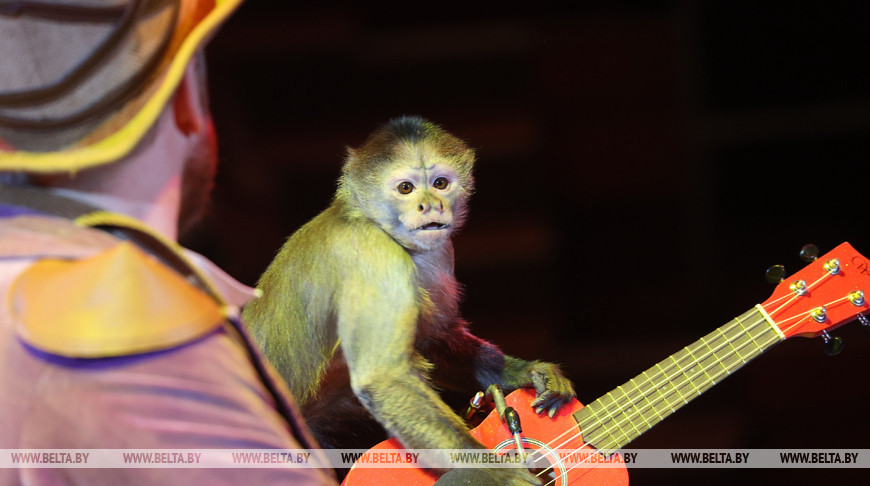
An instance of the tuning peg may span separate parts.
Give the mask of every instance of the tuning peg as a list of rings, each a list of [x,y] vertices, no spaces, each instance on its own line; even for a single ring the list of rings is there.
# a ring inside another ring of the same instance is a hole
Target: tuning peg
[[[804,262],[810,263],[817,259],[819,255],[819,249],[816,245],[812,244],[807,244],[802,247],[800,253],[800,257]]]
[[[867,336],[870,337],[870,321],[866,316],[859,314],[857,318],[862,328]]]
[[[844,347],[844,343],[841,337],[831,337],[826,331],[822,331],[821,336],[824,341],[824,345],[825,353],[829,356],[834,356],[840,353]]]
[[[767,269],[765,273],[765,278],[768,283],[774,284],[778,284],[784,280],[786,271],[784,265],[774,265]]]

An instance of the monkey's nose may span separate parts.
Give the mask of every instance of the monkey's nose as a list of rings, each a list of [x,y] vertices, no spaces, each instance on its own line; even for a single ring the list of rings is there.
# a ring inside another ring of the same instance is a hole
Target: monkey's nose
[[[418,203],[417,209],[421,214],[425,214],[432,210],[438,211],[439,213],[443,213],[445,205],[443,200],[440,198],[430,194],[423,197]]]

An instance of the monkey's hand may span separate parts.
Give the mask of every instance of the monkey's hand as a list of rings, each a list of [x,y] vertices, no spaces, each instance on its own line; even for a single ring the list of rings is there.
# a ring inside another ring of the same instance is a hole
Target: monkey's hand
[[[548,410],[549,417],[553,417],[560,407],[575,397],[575,392],[571,383],[561,372],[556,364],[544,362],[534,362],[530,367],[530,377],[537,394],[531,405],[538,414]]]

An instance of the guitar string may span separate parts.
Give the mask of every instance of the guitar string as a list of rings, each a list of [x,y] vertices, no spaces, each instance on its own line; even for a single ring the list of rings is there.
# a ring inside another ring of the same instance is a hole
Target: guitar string
[[[718,371],[711,381],[714,382],[722,377],[728,377],[725,375],[730,375],[731,373],[730,371],[723,366],[722,370]],[[700,372],[700,373],[696,373],[693,378],[689,378],[685,381],[690,382],[695,377],[700,376],[701,373],[707,374],[706,373],[711,369],[716,367],[716,364],[720,364],[721,366],[721,362],[717,362],[717,363],[712,364],[708,367]],[[752,331],[756,329],[758,325],[762,323],[765,319],[762,318],[757,322],[751,325],[750,327],[745,334],[748,335],[751,340],[752,340],[752,336],[750,334]],[[845,301],[850,299],[848,297],[844,297],[830,302],[824,305],[829,306],[833,306],[838,305],[842,303],[845,303]],[[673,407],[671,407],[670,403],[667,399],[666,396],[662,396],[662,397],[655,400],[648,405],[652,406],[653,402],[654,403],[660,400],[664,400],[664,401],[673,411]],[[583,462],[578,463],[573,466],[569,467],[566,471],[566,472],[574,469],[588,462],[586,461],[581,461]],[[573,436],[565,441],[564,441],[559,445],[564,445],[564,444],[580,435],[582,435],[582,431],[581,433],[577,433]],[[578,448],[571,452],[576,452],[582,449],[583,447],[587,445],[592,445],[587,442],[584,441]],[[623,395],[627,398],[628,398],[631,403],[632,406],[634,406],[640,411],[641,409],[635,406],[635,402],[623,391]],[[774,339],[762,345],[766,347],[773,344],[778,341],[778,339]],[[615,407],[618,409],[621,407],[618,404],[618,400],[612,398],[613,402],[611,403],[615,403],[619,406]],[[605,411],[607,411],[611,418],[614,418],[608,409],[609,407],[605,406]],[[805,317],[813,311],[809,311],[804,313],[800,316]],[[801,323],[799,322],[798,322],[786,329],[786,331],[799,324]],[[641,419],[645,421],[646,423],[646,419],[643,416],[643,412],[640,412]],[[547,484],[551,484],[557,480],[559,478],[555,478],[548,483]],[[608,430],[605,430],[606,433],[611,436],[611,440],[613,440],[613,436],[611,434],[610,435]],[[743,344],[737,349],[739,349],[743,347],[747,344],[749,344],[749,342]],[[740,360],[743,361],[743,360],[739,355],[739,353],[735,353]],[[558,438],[564,436],[565,432],[558,437],[553,440],[558,440]],[[685,399],[681,397],[683,396],[677,392],[680,396],[683,401],[687,403]],[[735,320],[731,322],[737,322],[739,325],[739,320],[735,319]],[[544,457],[551,454],[549,452],[545,454],[544,453]],[[635,384],[635,389],[636,387],[639,391],[641,389]],[[627,434],[623,433],[623,435],[627,438],[629,438]],[[649,377],[647,377],[647,382],[652,383],[649,379]],[[620,423],[617,427],[617,428],[621,428],[622,426]],[[632,422],[632,427],[636,429],[637,431],[637,427],[635,427]],[[641,398],[645,398],[645,396],[641,394]],[[702,360],[706,358],[709,354],[703,358],[701,358]],[[669,396],[673,393],[668,393],[667,397],[668,396]],[[631,422],[631,418],[626,421]],[[686,349],[691,353],[691,351],[687,349],[689,348],[683,348]],[[695,360],[697,361],[699,365],[700,364],[699,360]],[[569,432],[575,428],[571,427],[573,428],[568,431]],[[725,342],[730,343],[730,340]],[[675,360],[674,359],[675,363],[679,363]],[[674,391],[677,391],[675,386]],[[721,349],[721,346],[718,348],[716,349]],[[761,336],[756,336],[756,338],[760,337]],[[629,439],[629,441],[633,440],[634,439]],[[705,343],[705,345],[709,346]],[[693,384],[693,388],[695,388]],[[558,449],[558,445],[556,448]],[[761,349],[760,346],[759,349]]]
[[[769,301],[768,305],[772,306],[781,300],[788,298],[789,299],[793,299],[795,296],[794,290],[790,293],[786,293],[780,297],[776,299]],[[827,271],[820,278],[811,284],[807,286],[806,291],[807,292],[816,285],[826,278],[832,275],[834,275]],[[772,312],[776,312],[782,308],[778,308]],[[796,283],[796,281],[792,283]]]
[[[678,374],[683,374],[685,378],[685,383],[689,384],[697,390],[692,381],[702,374],[707,374],[707,372],[714,368],[718,368],[717,365],[721,366],[722,370],[717,371],[714,377],[709,379],[712,383],[724,376],[731,374],[731,370],[726,369],[720,360],[713,363],[709,366],[695,373],[691,376],[686,375],[684,371],[686,368],[682,366],[688,357],[691,364],[692,359],[698,364],[721,349],[726,345],[732,345],[739,337],[747,336],[750,340],[736,348],[734,348],[734,354],[737,358],[746,363],[739,354],[739,350],[743,349],[747,345],[754,341],[752,332],[758,329],[758,325],[766,320],[762,317],[757,321],[750,325],[746,332],[731,339],[725,338],[723,344],[714,349],[710,348],[709,343],[703,343],[712,351],[701,358],[695,358],[688,347],[684,348],[688,354],[684,356],[679,360],[673,359],[675,365],[669,365],[668,370],[663,370],[665,374],[669,371],[675,368],[679,368],[678,373],[667,377],[668,381]],[[688,403],[680,392],[679,394],[679,389],[682,385],[673,387],[667,394],[663,394],[650,401],[637,384],[638,383],[632,383],[641,394],[634,398],[620,387],[618,387],[622,393],[624,398],[616,399],[611,396],[611,404],[607,405],[602,404],[604,410],[611,419],[614,419],[611,409],[618,411],[621,409],[626,409],[632,407],[636,409],[635,414],[649,426],[649,422],[643,417],[647,408],[655,408],[657,402],[662,401],[670,408],[674,410],[668,398],[676,393],[684,403]],[[632,418],[628,418],[629,414],[623,412],[623,417],[627,418],[622,422],[616,421],[615,428],[620,429],[623,427],[624,422],[630,423],[634,429],[640,432],[634,424]],[[848,298],[843,298],[831,302],[827,305],[836,305],[846,300]],[[761,344],[763,345],[758,348],[769,346],[777,341],[772,340]],[[642,400],[647,400],[647,405],[638,408],[637,403]],[[613,441],[613,436],[610,432],[610,428],[605,425],[604,433],[610,435]],[[573,430],[573,427],[553,440],[555,441]],[[560,446],[582,434],[582,433],[573,436],[564,441]],[[736,319],[730,322],[736,324],[741,324],[740,320]],[[649,384],[652,384],[652,380],[644,373]],[[660,420],[664,418],[659,412],[655,414],[659,416]],[[652,387],[657,388],[662,384],[660,382]],[[628,434],[623,432],[624,438],[629,438]],[[799,315],[804,318],[809,312]],[[599,422],[599,426],[596,430],[603,425]],[[623,402],[627,400],[628,404],[623,404]],[[724,332],[719,333],[724,337]],[[698,391],[698,396],[702,393]],[[560,447],[556,445],[556,450]],[[735,326],[731,325],[732,330]],[[760,335],[754,338],[761,337]],[[597,415],[594,411],[593,414]]]
[[[565,471],[568,472],[573,470],[584,465],[588,465],[590,460],[585,460],[577,463],[567,468]],[[581,450],[586,446],[594,447],[586,441],[583,441],[580,446],[572,450],[569,454],[577,452]],[[721,377],[727,377],[730,373],[726,370],[723,369],[716,374],[714,378],[718,380]],[[578,432],[573,436],[566,440],[559,445],[563,445],[569,441],[574,439],[584,434],[582,432]],[[558,479],[558,476],[543,485],[544,486],[548,486],[555,483]],[[774,338],[774,339],[764,344],[765,346],[770,345],[778,341],[778,338]],[[703,374],[715,367],[715,363],[702,371]],[[670,406],[669,401],[665,399],[665,395],[661,399]],[[541,472],[535,477],[540,477],[545,472]],[[548,451],[544,456],[551,455]],[[572,426],[572,429],[569,429],[569,432],[575,429]],[[676,393],[676,387],[672,390]],[[685,402],[686,402],[684,398],[680,398]],[[672,394],[673,393],[668,393],[668,396]],[[618,425],[617,428],[621,427],[621,425]],[[762,319],[759,323],[764,321]],[[698,377],[698,374],[694,375]],[[630,419],[626,420],[630,422]],[[678,396],[680,394],[677,392]],[[628,437],[626,434],[626,438]]]
[[[725,375],[730,375],[731,373],[722,363],[720,360],[703,370],[699,373],[695,373],[694,377],[689,377],[685,374],[684,369],[680,364],[684,359],[685,357],[680,359],[679,361],[670,356],[679,369],[679,372],[683,374],[689,384],[697,391],[697,389],[692,382],[695,377],[700,376],[701,373],[705,374],[718,364],[722,367],[722,370],[717,372],[713,378],[709,379],[714,385],[716,380]],[[679,386],[672,389],[673,392],[669,393],[665,396],[660,393],[661,397],[657,398],[653,401],[649,401],[638,386],[637,383],[632,383],[637,390],[641,392],[639,396],[640,399],[646,399],[651,408],[656,401],[663,400],[673,412],[674,410],[667,398],[669,396],[676,392],[684,402],[687,402],[678,391]],[[699,359],[694,357],[691,350],[687,347],[683,348],[688,352],[686,356],[693,360],[698,364],[712,354],[715,356],[715,352],[722,348],[724,346],[720,346],[715,350],[711,350],[709,343],[705,342],[703,336],[701,340],[708,349],[712,351]],[[778,326],[779,326],[788,321],[794,319],[799,319],[799,321],[781,330],[787,332],[802,322],[801,321],[814,311],[810,310],[779,322]],[[751,335],[751,331],[755,329],[761,323],[766,319],[762,319],[751,325],[749,330],[747,330],[744,334],[748,336],[750,340],[734,350],[737,358],[746,363],[737,351],[745,346],[745,345],[755,341]],[[636,400],[631,398],[629,394],[622,390],[622,385],[616,388],[619,389],[630,404],[630,406],[636,408],[641,419],[649,426],[649,422],[643,417],[643,409],[636,406]],[[777,313],[787,305],[802,295],[791,294],[787,294],[771,302],[767,305],[772,306],[788,296],[790,301],[771,312],[770,315]],[[852,301],[848,296],[830,302],[823,305],[832,307],[843,303],[847,300]],[[834,274],[827,273],[807,287],[807,291],[814,287],[828,277]],[[615,399],[611,396],[611,405],[616,405],[615,410],[619,411],[621,407],[619,399]],[[603,405],[604,410],[611,419],[614,418],[610,410],[610,406],[606,405]],[[579,435],[583,435],[579,432],[559,445],[563,445]],[[775,339],[767,343],[763,343],[763,346],[767,347],[775,343],[779,339]],[[634,424],[630,418],[627,420],[637,432],[641,432]],[[559,436],[553,440],[557,440],[574,428],[572,428]],[[612,433],[610,434],[609,429],[605,429],[605,431],[614,441]],[[652,382],[644,371],[643,375],[647,378],[647,381],[651,384]],[[589,444],[588,442],[584,442],[579,448],[574,451],[579,450],[584,446]],[[726,338],[724,344],[730,345],[732,341],[730,341]],[[740,324],[739,318],[732,321],[733,323]],[[579,467],[580,463],[568,469],[569,470]],[[624,437],[630,440],[628,434],[623,432]],[[617,424],[617,428],[621,430],[622,426],[621,424]],[[724,334],[719,327],[720,335],[724,336]],[[664,418],[658,413],[660,420]],[[627,417],[627,415],[623,411],[623,416]],[[762,348],[756,344],[756,345],[760,350]],[[557,481],[555,479],[548,484]],[[606,396],[610,396],[609,392]],[[739,336],[734,339],[739,339]],[[697,394],[700,395],[701,391]],[[674,366],[668,366],[671,368]],[[601,424],[599,423],[599,429]]]
[[[664,381],[671,381],[671,378],[679,374],[683,374],[686,379],[685,382],[689,383],[693,388],[697,389],[692,382],[694,378],[706,373],[719,365],[723,369],[717,372],[716,372],[714,377],[709,380],[713,383],[724,376],[730,375],[731,373],[714,354],[726,345],[730,345],[742,336],[747,336],[750,340],[745,343],[734,350],[734,355],[736,355],[739,360],[746,362],[740,356],[738,351],[750,343],[755,341],[750,333],[758,328],[759,324],[764,323],[766,319],[761,315],[759,320],[749,326],[749,329],[744,328],[745,332],[732,339],[725,338],[723,344],[714,349],[710,348],[709,343],[704,342],[705,346],[711,351],[700,358],[695,358],[688,347],[683,348],[689,353],[679,360],[673,359],[673,355],[671,357],[674,362],[674,365],[669,365],[668,370],[664,370],[666,374],[671,369],[676,367],[679,368],[678,373],[668,376]],[[664,395],[660,393],[661,396],[651,401],[643,393],[636,383],[632,384],[642,393],[637,397],[641,400],[631,398],[629,394],[624,391],[622,391],[624,398],[628,400],[628,405],[620,405],[620,399],[615,399],[611,397],[612,401],[610,405],[603,405],[605,411],[611,419],[614,419],[610,409],[612,405],[616,405],[613,410],[618,410],[625,408],[632,407],[636,409],[636,414],[640,416],[641,419],[649,425],[649,424],[643,416],[646,408],[654,408],[654,404],[659,401],[663,401],[670,408],[674,410],[667,398],[675,393],[680,396],[680,398],[684,403],[688,403],[679,392],[677,386],[673,387],[671,391]],[[690,377],[686,375],[684,367],[680,366],[688,356],[690,363],[693,359],[696,364],[700,365],[702,361],[711,355],[718,360],[716,362],[696,373]],[[632,421],[624,411],[622,416],[627,418],[626,420],[615,424],[616,428],[621,430],[624,422],[631,423],[632,427],[639,431]],[[733,330],[736,325],[741,325],[741,321],[738,319],[734,319],[720,329],[720,334],[725,334],[721,330],[730,325],[731,329],[727,331]],[[833,306],[848,300],[848,296],[825,304],[827,306]],[[813,311],[808,311],[786,320],[797,318],[804,318]],[[558,440],[575,429],[573,427],[552,440]],[[766,347],[771,345],[780,340],[777,338],[762,344],[762,346]],[[560,446],[584,433],[580,432],[562,442]],[[646,399],[648,403],[646,406],[640,407],[637,406],[637,402]],[[613,441],[613,436],[610,432],[610,428],[607,425],[604,432],[611,437]],[[826,277],[824,276],[812,284],[813,287]],[[792,294],[790,296],[792,301],[801,296]],[[584,442],[575,452],[583,448],[583,446],[588,445],[588,442]],[[787,331],[800,323],[800,321],[785,329]],[[652,388],[657,388],[662,385],[660,381]],[[782,309],[782,306],[772,312],[775,313]],[[660,420],[664,418],[660,413],[655,413],[660,416]],[[648,376],[645,376],[650,384],[652,383]],[[629,434],[622,433],[627,439]],[[572,467],[569,470],[579,466],[581,463]],[[773,300],[770,305],[777,303]],[[599,428],[604,424],[599,423]],[[756,347],[761,348],[756,343]],[[549,455],[551,453],[548,453],[543,456]],[[754,336],[758,338],[762,336]],[[699,396],[702,392],[698,392]],[[781,298],[776,300],[783,300]],[[559,445],[555,448],[558,449]]]
[[[797,298],[802,296],[804,294],[798,294],[795,293],[791,294],[787,294],[780,298],[781,299],[787,296],[791,296],[793,297],[779,307],[769,313],[771,316],[781,310],[786,306],[792,303]],[[807,286],[804,293],[808,292],[827,278],[834,274],[827,272],[814,282]],[[773,305],[776,301],[774,301],[769,304]]]
[[[714,377],[715,380],[723,379],[731,374],[728,370],[723,368],[723,369],[717,372]],[[752,325],[751,325],[749,330],[747,330],[747,335],[753,330],[757,328],[759,324],[763,323],[765,319],[762,317],[759,321]],[[585,464],[588,464],[588,461],[583,461],[567,468],[566,472],[570,471]],[[775,337],[762,345],[766,347],[772,345],[779,341],[778,337]],[[715,367],[716,367],[716,364],[712,364],[701,372],[694,375],[698,377],[701,373],[705,373]],[[555,477],[554,479],[544,485],[544,486],[548,486],[556,481]],[[677,393],[683,401],[687,403],[681,394]],[[584,445],[591,445],[588,442],[584,441],[581,447]],[[748,342],[738,348],[739,349],[743,347],[751,341],[746,341]],[[661,398],[670,406],[667,400],[663,397]],[[581,449],[579,448],[572,452],[575,452]],[[758,338],[762,336],[760,335],[755,337]],[[582,433],[573,436],[582,435]],[[627,434],[625,438],[628,438]],[[676,392],[676,387],[674,389]]]
[[[625,406],[626,409],[630,406],[635,408],[641,417],[646,409],[654,407],[657,402],[662,401],[672,409],[671,402],[667,399],[676,393],[684,403],[688,403],[679,392],[678,387],[674,387],[670,390],[651,401],[647,399],[647,404],[642,407],[636,406],[639,400],[631,399],[628,395],[624,394],[630,404]],[[574,432],[573,436],[569,437],[553,448],[557,450],[570,441],[575,439],[580,436],[584,435],[584,432],[576,432],[576,428],[572,427],[549,442],[551,443],[561,438],[567,434]],[[610,406],[604,406],[616,428],[621,428],[627,422],[631,422],[630,418],[621,422],[610,413]],[[733,339],[736,339],[746,335],[757,328],[759,324],[764,322],[763,316],[758,316],[759,320],[749,326],[749,330]],[[726,340],[724,344],[718,347],[695,362],[700,365],[699,361],[705,359],[724,347],[724,345],[730,345],[733,340]],[[685,356],[678,361],[674,360],[675,365],[669,365],[667,369],[663,370],[663,375],[677,367],[685,361]],[[690,382],[692,378],[696,377],[714,368],[720,362],[717,362],[705,368],[691,378],[687,378],[685,382]],[[721,328],[730,327],[729,332],[742,323],[738,319],[734,319]],[[667,382],[672,380],[677,375],[682,374],[682,370],[677,370],[677,373],[667,376],[664,381]],[[599,421],[599,427],[605,427],[605,433],[613,437],[610,433],[611,428]],[[592,445],[587,442],[583,441],[578,448],[571,451],[572,453],[580,450],[587,445]],[[613,399],[611,405],[616,404],[615,411],[621,407],[619,400]],[[753,341],[748,341],[737,348],[738,351]],[[660,387],[662,383],[661,381],[650,388],[653,389]],[[547,451],[543,456],[545,457],[553,454]],[[647,398],[642,393],[638,398],[641,399]],[[569,470],[585,463],[584,461],[569,469]],[[763,344],[766,346],[776,341],[775,340]],[[653,385],[652,381],[647,377],[648,384]],[[715,377],[717,380],[722,375],[720,370],[720,374]],[[624,413],[622,417],[628,417]],[[726,375],[729,372],[725,371]]]
[[[701,373],[705,374],[718,364],[722,366],[722,370],[717,372],[714,377],[709,380],[715,384],[715,381],[726,375],[730,375],[731,373],[728,369],[721,364],[721,359],[700,372],[695,374],[692,378],[687,377],[686,381],[691,384],[693,388],[697,389],[692,383],[692,379],[695,377],[700,376]],[[802,323],[803,319],[808,317],[814,310],[811,310],[778,322],[780,323],[770,323],[779,327],[782,323],[795,319],[799,319],[799,321],[781,330],[787,332],[796,326]],[[745,343],[735,350],[735,354],[742,362],[746,363],[737,351],[745,346],[745,345],[755,341],[750,334],[752,330],[756,329],[758,325],[767,320],[762,317],[760,320],[750,326],[750,329],[745,329],[746,331],[744,334],[748,336],[750,340]],[[637,407],[635,402],[625,391],[621,390],[621,386],[618,387],[622,392],[624,397],[628,399],[630,406],[637,408],[641,418],[648,426],[649,424],[643,416],[643,412],[641,408]],[[833,307],[845,303],[847,300],[851,302],[852,299],[848,296],[847,296],[829,302],[823,305],[826,307]],[[661,397],[651,401],[647,400],[651,408],[654,403],[660,400],[664,400],[665,404],[674,411],[675,411],[668,401],[666,397],[671,395],[673,393],[669,393],[663,396],[660,392]],[[693,357],[688,347],[683,348],[688,352],[688,357],[694,359],[697,364],[700,364],[700,360],[705,359],[711,354],[715,354],[715,350],[711,350],[711,353],[709,353],[699,360]],[[788,294],[767,304],[771,306],[786,297],[791,297],[791,300],[795,300],[802,295],[790,295]],[[827,277],[834,274],[828,273],[809,286],[807,290],[819,283]],[[566,469],[566,472],[570,471],[588,462],[587,461],[583,461]],[[769,347],[782,339],[774,339],[766,343],[762,343],[764,347]],[[561,443],[560,446],[577,437],[584,434],[581,431]],[[572,452],[580,451],[583,447],[588,445],[591,446],[588,442],[584,441],[581,445]],[[604,410],[607,412],[611,419],[615,419],[611,413],[608,406],[604,404]],[[619,400],[611,398],[613,404],[617,405],[615,410],[620,410]],[[787,303],[770,313],[772,319],[774,314],[778,312],[789,303]],[[677,393],[686,404],[687,402],[678,391],[678,387],[674,387],[672,391]],[[573,427],[559,436],[553,440],[557,440],[569,432],[576,429]],[[559,478],[554,476],[554,479],[544,485],[546,486],[555,483]],[[627,421],[632,424],[632,427],[639,432],[641,432],[634,425],[630,418]],[[673,354],[671,357],[675,364],[679,366],[679,363],[683,360],[678,361],[673,358]],[[644,375],[649,383],[651,384],[652,382],[644,371]],[[609,433],[609,429],[604,430],[611,438],[613,441],[613,436]],[[740,324],[739,318],[732,321],[733,323]],[[641,392],[640,396],[641,400],[647,397]],[[641,391],[635,382],[633,384],[638,391]],[[725,343],[730,345],[731,341],[726,338]],[[621,430],[622,426],[621,424],[617,424],[617,428]],[[680,372],[685,376],[682,366]],[[628,435],[623,432],[623,435],[628,439]],[[705,342],[706,347],[710,348],[709,344]],[[547,452],[544,456],[545,457],[551,453]],[[720,333],[724,338],[724,333],[720,331]],[[663,418],[660,414],[657,413],[662,420]],[[717,350],[723,348],[720,345]],[[627,416],[627,414],[623,412],[623,416]],[[761,347],[756,344],[760,351]],[[763,305],[761,309],[765,309]],[[596,412],[592,412],[594,416]],[[629,439],[630,443],[633,439]],[[734,339],[739,339],[739,336]],[[703,341],[703,336],[700,341]],[[756,336],[757,338],[762,336]],[[544,473],[540,473],[539,476]],[[607,394],[609,397],[610,393]]]
[[[767,303],[771,306],[775,305],[777,302],[783,299],[790,298],[794,297],[794,291],[791,293],[786,293],[780,297],[776,299],[770,301]],[[822,275],[823,276],[807,287],[806,291],[808,291],[826,277],[832,275],[831,273],[826,271],[826,273]],[[800,280],[797,280],[793,282],[794,284]]]
[[[697,372],[693,377],[689,378],[684,371],[686,367],[682,366],[688,357],[689,365],[693,360],[696,364],[700,365],[702,361],[712,356],[717,359],[717,362],[712,365],[714,367],[722,362],[714,355],[726,346],[730,346],[733,348],[732,342],[744,335],[749,337],[751,343],[754,340],[749,332],[765,321],[764,317],[749,326],[750,331],[743,327],[739,318],[735,318],[727,324],[718,329],[721,335],[725,338],[723,343],[714,349],[710,347],[710,344],[705,341],[703,336],[699,341],[704,341],[704,344],[709,351],[699,358],[695,357],[688,347],[689,346],[682,348],[688,353],[678,360],[674,359],[673,355],[669,357],[674,361],[674,365],[669,365],[667,369],[663,370],[663,374],[667,374],[676,364],[677,372],[676,374],[665,377],[665,382],[670,382],[673,377],[682,374],[686,377],[686,381],[697,391],[697,387],[694,386],[693,379],[701,374]],[[627,392],[621,390],[621,386],[617,387],[622,393],[629,403],[631,407],[638,409],[640,417],[646,423],[646,420],[643,415],[645,409],[636,406],[637,402],[641,400],[647,400],[648,404],[648,407],[653,407],[656,402],[662,400],[673,410],[674,410],[669,401],[663,397],[658,398],[650,402],[637,385],[636,383],[633,383],[635,387],[641,392],[636,399],[632,399]],[[616,399],[611,397],[612,401],[610,405],[605,405],[602,403],[604,410],[611,419],[613,416],[610,409],[612,408],[617,411],[625,407],[619,403],[621,399]],[[740,326],[743,332],[732,340],[724,336],[724,332],[731,332],[736,326]],[[772,306],[779,300],[781,300],[785,297],[790,297],[790,301],[794,301],[801,297],[801,295],[794,294],[788,294],[767,305]],[[738,351],[750,343],[746,342],[738,348],[734,350],[734,353],[740,360],[746,362],[740,356]],[[819,283],[826,277],[832,274],[826,273],[809,287],[813,287]],[[770,315],[775,314],[781,310],[784,306],[789,304],[789,301],[787,303],[771,312]],[[653,386],[653,388],[658,388],[665,384],[660,381]],[[810,311],[796,316],[802,319],[803,318],[812,311]],[[843,300],[844,299],[840,299],[827,304],[829,306],[834,304]],[[652,382],[644,371],[644,375],[649,383],[652,384]],[[613,437],[608,428],[603,431],[612,437]],[[710,368],[706,368],[700,372],[706,374]],[[789,330],[800,322],[799,321],[785,330]],[[637,430],[632,421],[631,426]],[[765,343],[764,346],[768,346],[772,343]],[[674,393],[669,391],[668,396],[672,395]],[[730,370],[725,372],[730,375]],[[679,387],[674,387],[675,391]],[[685,403],[686,400],[681,397]],[[661,420],[661,414],[658,414]],[[701,395],[700,391],[697,395]],[[627,434],[623,433],[627,438]],[[610,392],[606,395],[609,396]],[[610,406],[615,405],[615,407]]]
[[[793,297],[794,297],[794,293],[790,292],[783,295],[775,299],[768,301],[768,305],[772,306],[784,299],[789,299]],[[809,285],[808,288],[809,290]]]
[[[835,306],[846,303],[846,301],[850,301],[850,297],[846,296],[836,300],[832,301],[825,305],[826,308],[832,308]],[[792,320],[805,317],[813,312],[813,310],[803,313],[806,315],[797,315],[781,321],[782,324]],[[783,332],[789,332],[795,327],[801,324],[803,320],[798,320],[798,321],[790,325],[783,329]]]
[[[639,395],[638,400],[628,399],[630,405],[642,411],[649,406],[653,406],[657,401],[664,401],[670,408],[670,402],[665,398],[671,395],[679,392],[675,386],[671,391],[667,392],[667,395],[659,396],[650,402],[642,409],[637,407],[636,403],[645,398],[644,394]],[[678,368],[677,373],[666,376],[664,380],[655,384],[647,377],[646,377],[651,389],[659,388],[666,382],[672,381],[674,377],[682,372]],[[683,356],[678,360],[674,360],[674,364],[662,370],[662,375],[667,375],[667,373],[679,367],[685,363],[687,357],[692,358],[691,356]],[[740,325],[740,320],[734,319],[722,327],[723,332],[730,332]],[[716,348],[711,350],[711,352],[701,357],[699,360],[703,360],[722,349],[726,345],[730,345],[732,341],[726,338],[725,342]],[[764,318],[758,315],[760,321],[753,323],[748,327],[753,330],[761,323],[764,322]],[[565,432],[551,441],[552,442],[573,431],[573,429],[570,429]],[[621,407],[619,400],[614,399],[611,405],[616,404],[615,410]],[[750,342],[746,342],[737,349],[738,351]],[[736,339],[748,334],[744,332],[735,338]],[[568,438],[565,442],[571,440],[577,436]],[[609,407],[605,407],[605,411],[609,411]],[[706,369],[701,372],[708,371]]]

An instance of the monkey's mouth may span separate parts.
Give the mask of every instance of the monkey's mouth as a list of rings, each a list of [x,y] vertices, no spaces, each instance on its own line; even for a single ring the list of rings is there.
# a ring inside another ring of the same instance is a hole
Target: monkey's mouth
[[[417,229],[424,231],[440,230],[447,229],[449,225],[445,224],[436,222],[432,222],[421,226]]]

